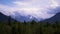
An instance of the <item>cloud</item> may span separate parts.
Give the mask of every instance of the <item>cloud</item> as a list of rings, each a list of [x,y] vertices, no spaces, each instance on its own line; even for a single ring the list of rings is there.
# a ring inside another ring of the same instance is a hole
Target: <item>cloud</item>
[[[13,11],[14,13],[15,9],[11,7],[4,5],[0,4],[0,12],[1,12],[6,15],[8,16],[14,14]]]
[[[51,0],[52,3],[51,6],[52,7],[56,8],[54,7],[58,6],[60,5],[54,0]]]
[[[57,12],[59,10],[56,10],[56,6],[57,8],[59,6],[58,3],[54,2],[56,1],[48,0],[50,1],[46,0],[47,1],[41,0],[31,0],[27,1],[27,0],[26,1],[22,0],[23,1],[19,0],[17,0],[12,2],[13,6],[12,7],[7,5],[0,4],[0,12],[1,12],[6,15],[9,16],[10,16],[14,17],[12,16],[16,17],[16,15],[19,16],[19,15],[24,16],[26,17],[30,15],[29,19],[30,18],[31,20],[33,16],[35,18],[38,19],[42,19],[40,18],[45,19],[46,19],[50,18],[56,14]],[[54,13],[55,11],[55,9],[56,11],[56,13]],[[17,12],[18,14],[16,14]],[[44,2],[46,3],[43,3]]]

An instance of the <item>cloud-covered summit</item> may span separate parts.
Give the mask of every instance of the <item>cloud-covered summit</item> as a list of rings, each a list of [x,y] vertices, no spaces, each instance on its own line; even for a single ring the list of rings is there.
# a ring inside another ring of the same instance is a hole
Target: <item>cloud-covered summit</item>
[[[17,18],[21,16],[23,16],[23,17],[27,17],[31,19],[34,17],[34,18],[36,18],[36,19],[40,20],[40,19],[47,19],[50,18],[55,15],[56,13],[60,12],[59,7],[60,7],[59,0],[9,0],[8,2],[7,0],[0,0],[1,2],[0,2],[0,12],[2,12],[4,14],[8,16],[11,16],[11,17],[15,18],[16,16],[19,16]],[[30,16],[29,16],[30,15]],[[29,16],[29,17],[28,16]]]

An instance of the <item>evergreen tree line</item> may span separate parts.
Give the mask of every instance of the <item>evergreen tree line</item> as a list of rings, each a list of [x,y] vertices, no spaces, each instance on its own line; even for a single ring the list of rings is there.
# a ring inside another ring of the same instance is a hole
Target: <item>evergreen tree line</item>
[[[57,21],[53,23],[45,22],[46,23],[42,22],[36,22],[33,20],[30,22],[24,22],[26,21],[22,22],[19,22],[15,20],[16,21],[12,22],[11,21],[9,18],[7,23],[6,23],[2,21],[0,23],[0,34],[60,34],[60,22],[57,22]]]

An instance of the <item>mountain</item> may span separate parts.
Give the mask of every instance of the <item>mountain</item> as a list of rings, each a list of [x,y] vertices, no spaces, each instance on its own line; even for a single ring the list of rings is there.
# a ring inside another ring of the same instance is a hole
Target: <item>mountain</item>
[[[0,21],[5,21],[3,22],[8,21],[8,16],[5,15],[0,12]]]
[[[60,22],[60,13],[57,13],[56,15],[49,19],[44,20],[43,22],[56,22],[56,21]]]
[[[32,20],[39,21],[37,19],[33,17],[31,19],[30,16],[25,16],[17,15],[19,16],[15,16],[15,19],[18,21],[22,22],[27,21],[25,22],[32,21]]]
[[[26,22],[30,21],[35,20],[36,22],[42,20],[42,18],[38,18],[38,19],[35,17],[30,15],[26,15],[26,16],[23,14],[18,13],[20,12],[15,11],[15,13],[14,11],[15,15],[11,16],[18,21],[22,22],[26,21]]]
[[[13,17],[7,16],[0,12],[0,21],[7,22],[9,21],[9,19],[12,21],[16,20],[20,22],[22,22],[26,21],[26,22],[34,20],[37,22],[38,20],[34,17],[29,16],[31,15],[27,16],[22,16],[18,14],[17,15]]]
[[[2,21],[3,22],[7,22],[7,24],[9,20],[14,21],[14,19],[13,19],[9,16],[7,16],[0,12],[0,23]]]
[[[8,22],[10,18],[11,21],[17,20],[18,21],[22,21],[20,22],[25,21],[32,21],[33,20],[38,21],[36,18],[32,17],[32,19],[30,19],[31,16],[30,15],[26,17],[24,16],[19,15],[14,18],[16,19],[14,19],[9,16],[7,16],[3,14],[0,12],[0,21],[7,22]],[[53,22],[60,21],[60,13],[57,13],[56,15],[51,18],[41,21],[43,22]],[[41,20],[42,20],[42,19],[41,18]]]

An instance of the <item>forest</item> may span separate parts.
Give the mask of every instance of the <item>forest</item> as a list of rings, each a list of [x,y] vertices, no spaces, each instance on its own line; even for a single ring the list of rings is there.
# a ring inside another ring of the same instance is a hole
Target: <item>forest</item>
[[[31,22],[27,22],[23,21],[25,22],[21,22],[15,21],[17,20],[12,21],[9,19],[8,18],[8,22],[0,21],[0,34],[60,34],[60,22],[56,21],[57,22],[48,23],[50,22],[35,22],[33,19]]]

